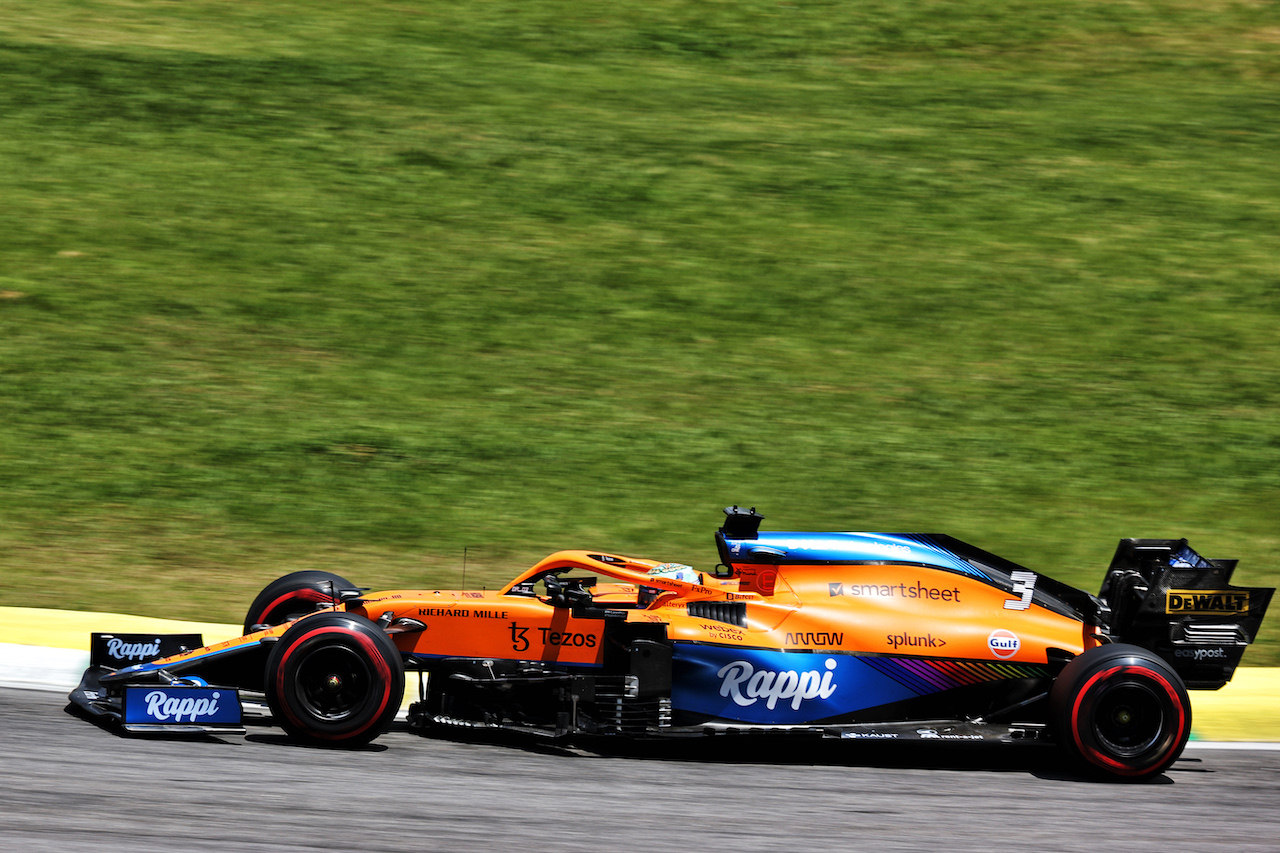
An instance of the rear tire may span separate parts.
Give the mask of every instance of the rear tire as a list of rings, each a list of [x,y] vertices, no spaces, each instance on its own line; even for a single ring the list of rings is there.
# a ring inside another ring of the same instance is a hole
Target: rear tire
[[[247,612],[244,623],[244,634],[252,633],[255,627],[261,625],[273,626],[288,622],[315,611],[320,607],[333,605],[338,590],[354,588],[353,584],[338,575],[318,570],[303,570],[286,575],[274,581],[262,590],[254,600]]]
[[[330,745],[355,746],[370,742],[388,729],[399,709],[404,691],[405,677],[400,653],[390,638],[372,622],[353,613],[320,613],[302,620],[286,631],[270,653],[265,674],[266,697],[276,722],[297,740]]]
[[[1155,654],[1138,646],[1119,644],[1089,649],[1071,661],[1057,678],[1049,695],[1056,736],[1065,749],[1094,772],[1127,781],[1142,781],[1163,773],[1180,755],[1190,734],[1192,710],[1185,686],[1171,666]]]

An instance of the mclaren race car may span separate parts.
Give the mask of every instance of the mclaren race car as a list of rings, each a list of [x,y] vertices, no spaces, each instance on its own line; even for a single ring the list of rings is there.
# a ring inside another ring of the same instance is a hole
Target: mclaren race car
[[[70,698],[82,713],[137,731],[241,731],[243,711],[261,708],[294,738],[326,744],[362,745],[388,730],[401,704],[407,672],[420,674],[407,722],[420,730],[497,729],[561,738],[587,735],[649,738],[728,734],[796,734],[853,740],[1055,742],[1092,770],[1135,781],[1161,773],[1180,755],[1189,735],[1192,714],[1187,689],[1217,689],[1227,682],[1258,629],[1274,590],[1230,585],[1235,561],[1202,558],[1184,540],[1122,539],[1096,597],[943,534],[759,532],[761,514],[733,506],[715,537],[721,564],[705,574],[685,565],[586,551],[558,551],[496,590],[361,590],[342,577],[314,570],[292,573],[268,585],[249,607],[241,638],[203,647],[198,636],[94,635],[91,665]]]

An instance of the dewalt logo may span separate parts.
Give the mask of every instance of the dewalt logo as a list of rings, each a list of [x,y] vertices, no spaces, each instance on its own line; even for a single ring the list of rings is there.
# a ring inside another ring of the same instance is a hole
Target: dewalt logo
[[[1248,612],[1250,603],[1250,596],[1247,591],[1229,590],[1169,590],[1166,595],[1166,614],[1234,614]]]

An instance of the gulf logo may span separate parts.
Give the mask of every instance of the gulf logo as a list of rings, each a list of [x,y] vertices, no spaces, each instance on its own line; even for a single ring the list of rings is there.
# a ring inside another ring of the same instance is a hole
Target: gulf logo
[[[1007,659],[1013,657],[1020,650],[1021,642],[1017,635],[1005,629],[997,629],[990,634],[987,640],[987,644],[990,651],[996,658]]]

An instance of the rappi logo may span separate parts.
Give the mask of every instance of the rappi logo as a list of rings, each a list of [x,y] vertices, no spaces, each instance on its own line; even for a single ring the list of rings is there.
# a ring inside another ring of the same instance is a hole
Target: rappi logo
[[[757,669],[748,661],[735,660],[718,669],[717,675],[722,679],[720,695],[731,699],[740,707],[749,707],[763,699],[767,708],[773,710],[779,701],[789,700],[792,710],[798,710],[802,702],[808,699],[828,699],[835,693],[837,685],[833,681],[833,673],[837,665],[835,659],[829,658],[825,661],[826,672],[812,671],[798,672],[786,670],[780,671]]]
[[[195,722],[198,717],[211,717],[217,714],[219,709],[218,702],[221,693],[215,691],[209,697],[173,697],[160,690],[155,690],[147,693],[144,698],[146,703],[146,713],[148,717],[159,722],[182,722],[186,717],[188,722]]]
[[[987,640],[988,648],[995,657],[1005,659],[1013,657],[1020,650],[1021,642],[1017,635],[1005,629],[997,629],[990,634]]]
[[[148,643],[127,643],[119,638],[111,638],[107,644],[107,654],[115,660],[144,660],[158,656],[160,652],[160,641],[157,637],[155,641]]]

